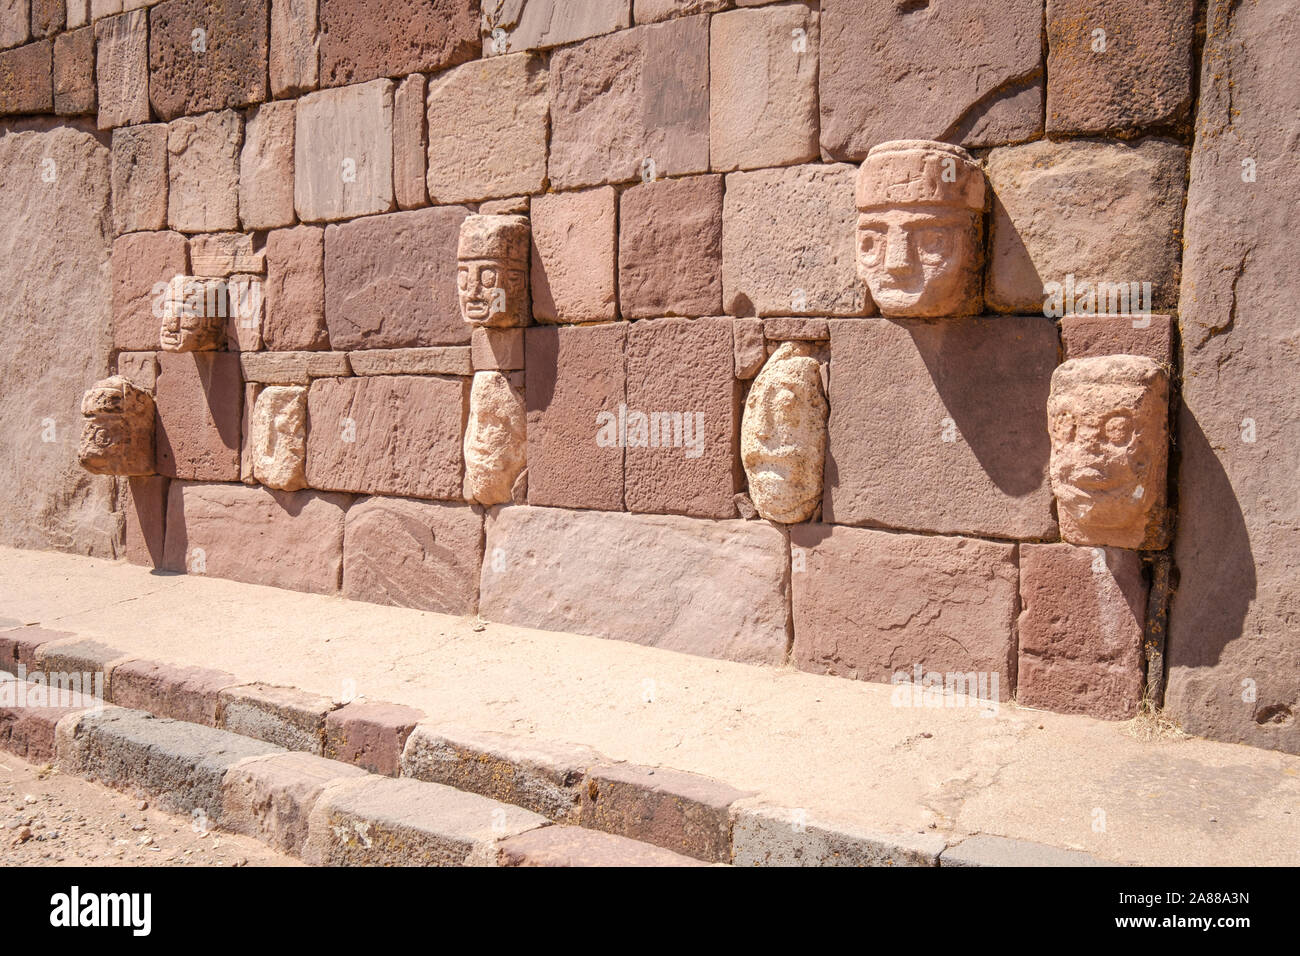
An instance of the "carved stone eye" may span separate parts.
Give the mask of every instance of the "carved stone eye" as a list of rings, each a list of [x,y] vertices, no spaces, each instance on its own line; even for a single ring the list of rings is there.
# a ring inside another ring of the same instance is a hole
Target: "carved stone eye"
[[[1103,425],[1103,433],[1108,443],[1118,446],[1127,445],[1133,436],[1133,422],[1131,416],[1126,411],[1113,414],[1107,418]]]

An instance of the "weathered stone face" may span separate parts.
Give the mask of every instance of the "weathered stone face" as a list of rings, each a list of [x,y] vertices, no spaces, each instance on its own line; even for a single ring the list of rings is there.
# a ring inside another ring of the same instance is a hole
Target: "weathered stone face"
[[[858,274],[867,284],[882,315],[893,317],[934,317],[977,314],[981,309],[984,176],[976,161],[960,147],[929,141],[899,141],[877,145],[870,151],[859,172],[854,195],[859,212],[856,257]]]
[[[1048,408],[1052,445],[1050,471],[1053,492],[1057,500],[1063,538],[1069,543],[1130,548],[1163,548],[1166,535],[1165,490],[1168,443],[1168,382],[1166,373],[1148,357],[1124,355],[1069,360],[1054,371]]]
[[[253,474],[257,481],[268,487],[286,491],[293,491],[306,487],[305,466],[307,416],[307,388],[303,386],[268,386],[262,389],[255,402],[250,420]]]
[[[512,490],[526,463],[526,410],[523,390],[512,385],[507,374],[500,371],[480,371],[474,375],[469,402],[469,414],[464,441],[466,499],[486,505],[501,504],[512,500]]]
[[[218,298],[224,291],[224,283],[207,281],[194,276],[176,275],[170,282],[162,304],[162,324],[160,332],[160,344],[163,351],[182,352],[217,350],[220,346],[225,325],[225,310],[218,307]]]
[[[499,215],[495,216],[474,215],[466,218],[461,226],[457,257],[458,265],[457,284],[462,319],[472,326],[507,327],[527,325],[529,319],[528,286],[529,226],[527,217]]]
[[[741,456],[748,479],[751,500],[762,517],[782,523],[801,522],[812,516],[820,502],[827,430],[828,405],[822,387],[818,361],[810,355],[811,345],[787,341],[771,356],[754,382],[746,402],[741,433]]]
[[[111,474],[129,476],[152,475],[155,469],[154,440],[154,403],[151,395],[119,375],[98,382],[85,393],[82,400],[82,413],[86,420],[82,431],[78,453],[82,467],[95,474]]]

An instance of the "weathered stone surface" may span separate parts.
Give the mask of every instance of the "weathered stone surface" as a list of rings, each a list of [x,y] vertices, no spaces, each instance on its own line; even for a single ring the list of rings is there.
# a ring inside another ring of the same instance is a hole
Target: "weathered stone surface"
[[[78,694],[66,692],[58,687],[47,690],[44,686],[17,681],[7,673],[0,676],[0,708],[0,748],[38,766],[56,761],[56,728],[60,720],[94,707],[94,702]],[[52,697],[57,705],[48,705]],[[11,700],[17,706],[7,706]]]
[[[241,370],[246,381],[272,385],[306,384],[316,378],[333,378],[351,375],[348,353],[335,352],[293,351],[282,352],[244,353],[240,355]]]
[[[1128,719],[1137,713],[1143,678],[1142,645],[1148,590],[1138,553],[1114,548],[1081,548],[1066,544],[1022,545],[1020,553],[1020,610],[1018,629],[1017,701],[1023,705],[1065,713],[1081,713],[1104,719]]]
[[[264,104],[251,113],[246,125],[244,142],[240,156],[239,189],[239,216],[244,228],[259,230],[290,226],[295,222],[294,203],[294,109],[292,101]]]
[[[240,474],[240,481],[246,485],[254,485],[258,483],[253,473],[253,443],[252,414],[259,394],[265,386],[259,383],[245,383],[241,419]]]
[[[549,172],[554,187],[564,189],[639,178],[650,179],[707,171],[709,162],[709,97],[708,16],[699,16],[622,31],[558,51],[552,56],[551,149]]]
[[[1160,550],[1168,544],[1170,519],[1166,507],[1166,470],[1169,440],[1168,429],[1169,385],[1167,373],[1145,356],[1113,355],[1066,361],[1053,372],[1048,414],[1052,440],[1050,473],[1063,539],[1075,544]]]
[[[854,229],[858,218],[853,197],[855,170],[850,164],[814,165],[728,174],[723,205],[722,266],[723,307],[731,315],[870,315],[874,307],[855,271]]]
[[[30,27],[30,0],[6,0],[0,11],[0,48],[7,48],[26,43],[31,36]]]
[[[765,346],[765,325],[762,320],[754,319],[732,319],[735,374],[738,379],[747,380],[754,378],[758,373],[768,357]]]
[[[156,382],[157,366],[156,352],[151,351],[142,352],[119,352],[115,361],[114,372],[138,387],[152,393]]]
[[[520,808],[437,784],[403,779],[393,780],[372,778],[330,787],[322,794],[309,818],[309,836],[302,853],[304,861],[314,865],[384,866],[495,866],[497,861],[497,842],[547,824],[546,818]]]
[[[421,711],[397,704],[360,701],[347,704],[326,714],[323,756],[359,766],[371,772],[392,777],[398,776],[402,751],[409,736],[424,715]]]
[[[162,315],[159,334],[159,345],[163,351],[173,353],[214,351],[227,344],[227,325],[231,313],[229,291],[224,280],[217,278],[203,278],[191,275],[175,275],[168,284],[162,298]]]
[[[460,225],[456,255],[458,302],[462,320],[472,328],[520,327],[529,324],[531,313],[529,286],[530,256],[530,221],[525,215],[468,215]]]
[[[113,346],[119,349],[150,350],[158,348],[165,289],[174,276],[186,274],[188,269],[188,246],[184,236],[177,232],[161,231],[127,234],[112,242],[112,266]]]
[[[468,344],[470,328],[461,320],[458,300],[456,247],[460,225],[469,212],[464,206],[449,206],[395,213],[327,227],[325,238],[325,313],[331,347],[346,350]]]
[[[394,177],[394,190],[397,203],[401,209],[411,209],[429,204],[426,187],[427,137],[425,127],[425,105],[426,77],[422,74],[414,74],[407,77],[397,86],[394,94],[393,143]]]
[[[624,453],[622,441],[602,444],[597,439],[603,416],[616,415],[626,401],[625,348],[627,330],[622,324],[590,327],[534,327],[525,330],[525,349],[529,383],[526,391],[529,476],[528,504],[618,511],[623,509]]]
[[[774,348],[785,342],[827,342],[830,337],[830,325],[827,319],[804,317],[780,317],[761,320],[762,333],[768,343],[772,343]]]
[[[995,4],[963,4],[921,7],[878,0],[827,0],[821,5],[819,90],[821,147],[832,159],[858,161],[877,143],[906,137],[962,141],[972,145],[991,145],[1028,139],[1041,131],[1041,96],[1021,96],[1022,89],[1041,79],[1043,5],[1041,0],[1008,0]],[[1009,100],[1011,115],[999,117],[991,131],[981,121]]]
[[[440,346],[423,348],[377,349],[349,352],[348,357],[353,375],[383,375],[400,374],[423,375],[472,375],[473,367],[468,346]]]
[[[614,188],[608,186],[579,192],[547,194],[536,198],[531,209],[532,237],[532,309],[536,321],[574,323],[611,320],[617,317],[615,280],[618,237],[617,196]]]
[[[266,272],[265,249],[255,245],[253,234],[226,232],[195,235],[189,239],[191,271],[195,276],[218,277],[232,277],[232,286],[239,277],[234,273],[250,273],[261,274]],[[233,289],[231,295],[237,294]]]
[[[296,102],[294,150],[295,209],[299,218],[305,221],[339,220],[389,211],[393,208],[392,113],[393,82],[377,80],[360,85],[308,94]]]
[[[50,36],[63,30],[65,26],[66,11],[65,0],[31,0],[31,30],[33,38]]]
[[[1108,865],[1088,854],[1028,841],[1016,840],[990,834],[976,834],[943,851],[938,864],[943,867],[970,867],[985,866],[1008,867],[1075,867]]]
[[[158,420],[156,443],[158,473],[169,477],[214,481],[235,481],[239,479],[240,424],[242,413],[243,387],[238,354],[211,352],[178,353],[160,352],[155,398]]]
[[[628,764],[605,763],[588,769],[588,785],[583,792],[581,819],[585,827],[639,840],[708,862],[730,862],[731,825],[729,809],[732,803],[748,794],[711,778],[664,768],[652,768]]]
[[[307,420],[307,388],[303,386],[266,386],[258,394],[251,416],[251,451],[253,475],[262,485],[284,491],[293,491],[306,487],[305,466]]]
[[[287,753],[242,762],[231,768],[224,780],[222,789],[223,811],[222,819],[223,829],[252,836],[286,853],[298,854],[307,838],[309,813],[327,786],[340,781],[367,776],[363,769],[304,753]]]
[[[533,54],[515,54],[469,63],[431,79],[427,97],[428,159],[427,180],[428,195],[434,203],[455,203],[536,192],[543,188],[547,175],[548,89],[547,70],[541,58]],[[491,90],[493,95],[485,97],[484,90]]]
[[[132,660],[113,667],[112,698],[116,705],[146,711],[160,717],[167,717],[209,727],[217,727],[220,690],[238,683],[233,675],[226,672],[204,668],[166,664],[149,660]]]
[[[436,0],[415,6],[398,0],[319,0],[320,38],[320,78],[322,86],[336,86],[361,82],[379,77],[434,72],[472,59],[480,55],[478,5],[472,0]]]
[[[792,523],[807,520],[815,514],[821,500],[826,445],[828,408],[822,384],[820,364],[804,344],[791,342],[783,344],[767,361],[746,398],[740,446],[740,453],[748,481],[748,494],[759,515],[775,522]]]
[[[224,688],[219,693],[219,721],[222,728],[245,736],[275,744],[288,750],[320,755],[323,748],[325,714],[339,706],[328,697],[310,694],[298,689],[256,683]]]
[[[0,53],[0,115],[53,113],[53,41],[43,40]]]
[[[322,489],[452,500],[461,498],[462,464],[461,435],[469,389],[469,379],[416,376],[377,376],[342,379],[318,379],[312,383],[308,402],[311,425],[307,446],[307,476],[309,486]]]
[[[325,318],[324,295],[324,231],[321,227],[299,226],[291,229],[275,230],[267,235],[265,250],[267,269],[264,303],[263,339],[267,349],[291,351],[329,349],[329,338]]]
[[[117,234],[146,230],[161,230],[167,228],[168,194],[168,127],[164,123],[117,128],[112,135],[112,184],[114,227]],[[157,262],[147,262],[151,270]],[[185,271],[183,263],[179,271]]]
[[[61,674],[66,686],[75,686],[75,681],[79,676],[82,682],[80,692],[105,699],[112,699],[112,676],[116,667],[132,659],[131,655],[98,641],[72,636],[65,639],[48,641],[39,645],[34,651],[34,668],[48,675]]]
[[[487,200],[480,204],[478,212],[482,215],[520,215],[525,216],[529,215],[531,197],[526,195],[501,199]]]
[[[732,863],[737,866],[794,867],[935,866],[947,843],[941,835],[869,833],[857,827],[808,818],[806,811],[767,806],[741,808],[733,814],[733,846]]]
[[[1137,8],[1117,7],[1099,0],[1048,0],[1046,21],[1047,39],[1047,107],[1046,126],[1048,133],[1097,133],[1181,122],[1192,102],[1192,50],[1195,27],[1195,0],[1164,0]]]
[[[318,84],[318,0],[276,0],[271,3],[269,38],[269,83],[272,95],[277,98],[295,96],[316,89]]]
[[[634,19],[637,24],[656,22],[682,16],[689,16],[694,14],[720,11],[731,5],[731,0],[633,0]]]
[[[708,864],[665,849],[616,835],[574,826],[551,826],[530,831],[503,841],[500,846],[499,866],[507,867],[665,867],[704,866]]]
[[[111,217],[109,208],[110,150],[89,133],[63,127],[44,132],[7,132],[0,140],[0,264],[0,300],[5,318],[0,324],[0,429],[5,438],[0,466],[0,544],[111,557],[118,553],[121,525],[112,512],[113,478],[87,475],[76,463],[80,400],[86,386],[107,374],[111,347],[110,284]],[[52,168],[57,174],[47,183],[42,174]]]
[[[823,507],[826,522],[882,526],[898,529],[1025,539],[1056,537],[1048,472],[1050,449],[1046,403],[1058,348],[1054,323],[1043,317],[922,321],[831,322],[830,418]]]
[[[524,368],[524,332],[522,328],[474,328],[471,338],[471,359],[474,370],[519,370]]]
[[[1014,689],[1016,616],[1018,608],[1016,545],[965,538],[911,535],[820,524],[799,524],[789,530],[796,565],[805,568],[792,574],[794,636],[793,661],[803,671],[914,686],[917,669],[925,675],[937,672],[946,683],[953,674],[969,679],[967,694],[991,701],[1009,700]]]
[[[176,481],[170,487],[165,554],[166,570],[197,573],[275,587],[330,594],[338,590],[342,562],[343,516],[349,501],[347,496],[309,491],[281,492],[235,484],[204,484]]]
[[[1300,39],[1300,20],[1294,10],[1216,2],[1208,5],[1194,160],[1187,202],[1185,249],[1179,311],[1184,377],[1178,435],[1180,454],[1176,562],[1181,578],[1170,613],[1166,712],[1192,733],[1300,754],[1300,648],[1296,640],[1296,574],[1300,520],[1295,489],[1300,432],[1300,409],[1293,399],[1299,344],[1295,338],[1294,304],[1300,294],[1300,275],[1289,265],[1298,255],[1293,189],[1284,172],[1295,145],[1287,123],[1278,120],[1300,109],[1300,93],[1287,66]]]
[[[12,630],[0,632],[0,670],[10,673],[17,673],[17,668],[20,664],[29,672],[39,669],[36,658],[37,653],[44,644],[54,641],[59,641],[75,636],[70,632],[51,630],[31,625],[24,627],[17,621],[9,621]]]
[[[990,308],[1000,312],[1040,312],[1046,307],[1048,283],[1065,284],[1069,275],[1077,287],[1101,283],[1151,282],[1154,308],[1173,307],[1178,283],[1183,185],[1187,168],[1187,150],[1176,142],[1151,138],[1132,145],[1094,141],[1039,142],[993,151],[987,159],[987,176],[994,194],[990,227],[990,256],[985,298]]]
[[[721,312],[722,227],[723,177],[709,175],[641,184],[626,190],[619,199],[619,309],[626,318],[715,315]]]
[[[510,502],[514,496],[513,491],[526,465],[526,408],[523,388],[512,383],[508,375],[500,371],[484,371],[474,374],[469,401],[469,411],[464,440],[465,475],[464,492],[466,499],[487,506]]]
[[[119,499],[124,515],[124,556],[130,563],[155,568],[162,567],[165,538],[165,517],[170,479],[164,476],[130,477],[125,495]]]
[[[483,565],[479,612],[487,619],[515,625],[590,634],[699,655],[752,662],[780,663],[784,660],[787,580],[784,533],[765,523],[739,521],[704,522],[680,516],[627,514],[528,507],[505,507],[488,514],[486,552],[494,557]]]
[[[83,396],[81,408],[84,421],[78,451],[79,462],[84,469],[94,474],[111,475],[143,476],[154,474],[154,404],[152,395],[121,376],[113,376],[95,383]]]
[[[488,0],[482,3],[483,56],[561,46],[631,26],[631,0]]]
[[[1062,317],[1060,324],[1065,359],[1117,354],[1144,355],[1164,368],[1172,368],[1174,362],[1173,321],[1170,315],[1093,315],[1071,314]]]
[[[206,232],[238,229],[239,159],[243,132],[241,115],[234,110],[175,120],[168,126],[168,223],[170,228],[183,232]]]
[[[95,73],[99,109],[97,123],[99,129],[108,129],[120,126],[147,122],[150,118],[149,85],[149,56],[147,11],[136,10],[119,16],[97,20],[95,27],[96,68]]]
[[[482,514],[464,504],[388,497],[362,498],[348,510],[345,529],[343,595],[351,599],[458,615],[472,614],[477,610],[479,568],[482,562]]]
[[[53,64],[53,83],[54,111],[60,115],[74,115],[95,113],[97,104],[95,81],[94,31],[88,27],[59,35],[54,39]]]
[[[183,115],[257,104],[267,99],[268,11],[272,0],[242,0],[238,3],[214,3],[209,0],[166,0],[149,9],[149,100],[156,114],[165,121]],[[193,31],[204,31],[197,39]]]
[[[815,9],[800,3],[758,9],[733,11],[714,16],[710,22],[710,168],[722,171],[786,165],[813,161],[819,158],[817,81],[818,65],[818,15]]]
[[[733,518],[736,514],[733,497],[742,485],[736,456],[739,443],[741,390],[735,378],[731,324],[729,318],[677,319],[635,323],[627,333],[627,416],[608,415],[599,433],[615,443],[625,433],[625,501],[628,511],[679,514],[713,518]]]

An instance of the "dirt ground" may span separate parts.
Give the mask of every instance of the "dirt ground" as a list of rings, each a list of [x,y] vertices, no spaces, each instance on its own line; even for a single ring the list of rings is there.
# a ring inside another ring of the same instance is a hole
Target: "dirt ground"
[[[0,866],[300,866],[300,862],[271,849],[251,838],[206,829],[200,821],[154,808],[151,801],[60,773],[49,766],[38,767],[9,754],[0,753]]]

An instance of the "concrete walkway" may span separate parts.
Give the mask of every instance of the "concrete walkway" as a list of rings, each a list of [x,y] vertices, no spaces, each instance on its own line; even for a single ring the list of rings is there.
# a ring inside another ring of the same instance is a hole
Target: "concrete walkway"
[[[956,840],[983,832],[1086,852],[1104,860],[1135,864],[1200,865],[1300,865],[1300,757],[1187,738],[1144,739],[1133,725],[1051,714],[1003,705],[990,717],[971,707],[895,707],[891,687],[687,656],[608,640],[524,629],[193,576],[162,575],[134,566],[57,554],[0,549],[0,620],[75,632],[137,655],[174,663],[225,669],[243,680],[285,684],[315,693],[391,701],[417,707],[436,721],[591,746],[608,757],[704,774],[759,794],[758,801],[806,811],[808,820],[895,834],[926,833]]]

